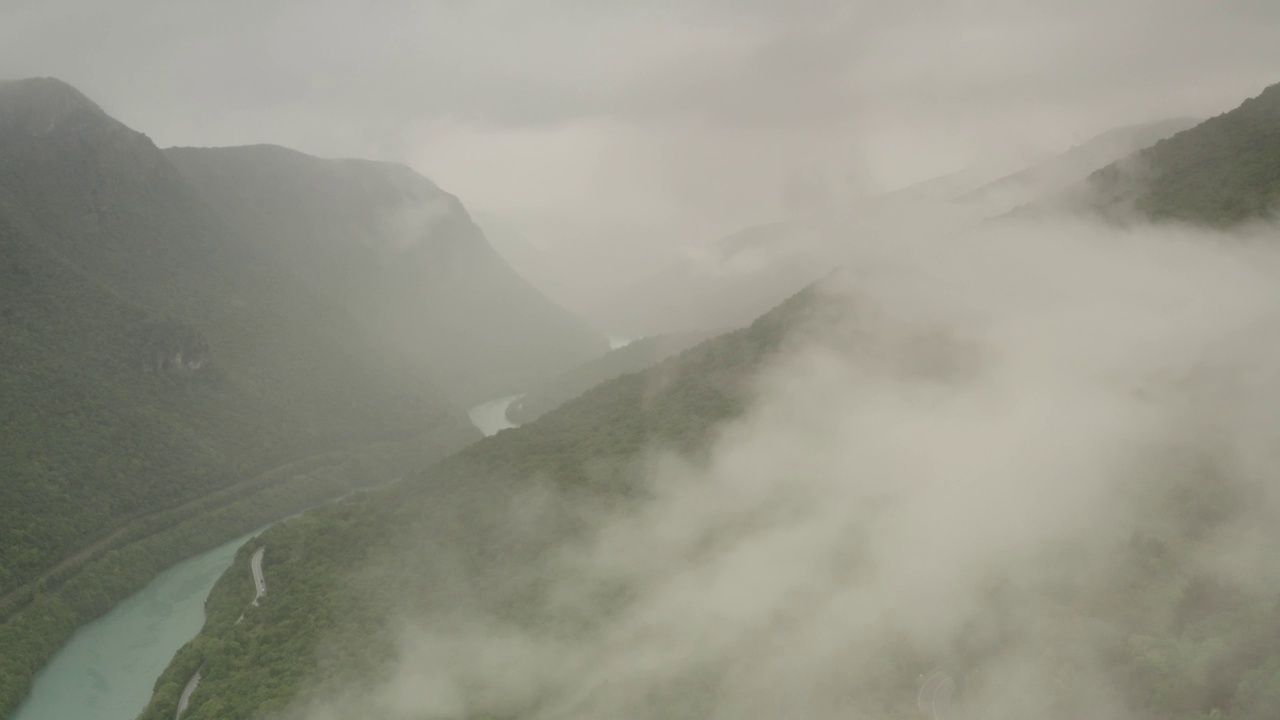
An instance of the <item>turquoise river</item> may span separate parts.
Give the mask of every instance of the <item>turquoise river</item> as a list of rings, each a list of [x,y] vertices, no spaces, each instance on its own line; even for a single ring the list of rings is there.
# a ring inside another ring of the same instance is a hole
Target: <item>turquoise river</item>
[[[11,720],[134,720],[149,701],[155,681],[177,650],[199,632],[204,620],[204,603],[216,579],[230,566],[237,549],[256,533],[252,533],[185,561],[159,575],[141,591],[127,599],[104,616],[81,628],[35,679],[33,691]]]
[[[204,621],[204,603],[217,578],[229,567],[238,548],[264,528],[182,562],[159,575],[141,591],[125,600],[104,616],[80,629],[35,679],[32,692],[11,720],[134,720],[149,702],[155,681],[180,647],[197,634]],[[518,396],[508,396],[471,408],[472,420],[487,436],[513,425],[504,419],[506,406]]]

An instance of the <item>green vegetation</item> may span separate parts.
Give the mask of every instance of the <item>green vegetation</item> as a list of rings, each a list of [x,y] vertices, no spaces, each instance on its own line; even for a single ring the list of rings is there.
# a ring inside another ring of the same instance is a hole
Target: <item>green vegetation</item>
[[[1272,215],[1280,201],[1280,85],[1274,85],[1235,109],[1204,122],[1091,175],[1088,182],[1089,201],[1106,214],[1124,220],[1136,213],[1143,217],[1186,221],[1213,226],[1227,226]]]
[[[142,589],[154,576],[170,566],[272,522],[349,493],[386,482],[474,441],[474,433],[451,430],[399,443],[381,443],[351,451],[330,453],[278,468],[262,476],[175,509],[143,518],[123,528],[112,544],[97,549],[76,566],[45,577],[9,605],[21,608],[5,616],[0,628],[0,645],[7,650],[0,658],[0,708],[10,711],[27,695],[33,677],[79,626],[102,615],[122,600]]]
[[[25,692],[30,677],[77,625],[97,616],[175,561],[357,486],[390,478],[377,469],[403,471],[402,446],[429,436],[432,460],[479,436],[461,413],[414,367],[375,339],[347,309],[311,290],[212,210],[146,137],[118,123],[74,89],[55,80],[39,79],[0,84],[0,509],[0,714],[8,713]],[[345,479],[304,462],[333,463],[350,452],[362,457]],[[365,451],[389,453],[386,462],[364,456]]]
[[[601,383],[624,374],[639,372],[710,337],[714,333],[671,333],[637,340],[574,368],[538,386],[510,404],[506,412],[507,419],[514,424],[526,424]]]
[[[528,486],[529,478],[542,478],[556,492],[585,501],[617,502],[637,492],[628,464],[645,447],[667,446],[698,454],[719,422],[739,415],[750,401],[750,378],[814,309],[813,294],[806,291],[747,328],[706,342],[645,372],[625,375],[603,384],[524,427],[499,432],[401,484],[318,509],[267,531],[253,545],[264,544],[270,594],[238,624],[234,622],[254,593],[247,568],[248,546],[216,586],[208,602],[208,619],[202,633],[185,647],[157,682],[157,692],[142,718],[172,718],[180,692],[196,667],[205,667],[186,719],[255,717],[284,706],[306,688],[372,675],[392,658],[394,629],[387,624],[408,596],[420,607],[448,608],[466,592],[469,611],[490,611],[512,620],[528,620],[522,594],[537,590],[522,585],[511,568],[536,557],[576,528],[568,517],[553,532],[523,535],[502,524],[494,510]],[[406,542],[416,551],[391,561],[390,549]],[[471,596],[464,584],[484,591]]]
[[[740,414],[751,400],[751,379],[791,334],[819,327],[830,306],[808,291],[743,330],[707,341],[647,371],[615,377],[528,425],[487,438],[402,484],[322,508],[265,532],[220,580],[208,603],[209,622],[158,681],[145,720],[171,717],[181,688],[197,666],[205,668],[188,717],[194,720],[264,717],[296,700],[346,687],[370,687],[395,658],[399,618],[478,619],[491,628],[512,627],[589,634],[627,601],[628,587],[600,587],[599,604],[582,614],[548,614],[550,579],[529,571],[584,530],[582,509],[621,506],[642,495],[633,463],[647,447],[677,447],[697,463],[719,423]],[[1098,668],[1134,717],[1241,720],[1270,718],[1280,686],[1280,597],[1273,588],[1205,570],[1198,559],[1215,540],[1261,503],[1252,480],[1217,471],[1213,452],[1171,446],[1167,471],[1134,480],[1146,512],[1114,549],[1115,564],[1109,571],[1039,588],[997,577],[987,579],[988,601],[943,657],[925,656],[906,639],[886,637],[879,668],[851,681],[848,691],[886,718],[915,718],[913,679],[940,659],[960,671],[964,686],[976,692],[988,679],[979,671],[1019,644],[1018,608],[1036,607],[1056,610],[1045,622],[1044,650],[1052,660],[1062,717],[1078,716],[1095,693]],[[264,543],[271,593],[238,624],[234,621],[253,594],[246,563],[250,550]]]
[[[405,481],[330,503],[268,530],[244,548],[209,596],[207,623],[158,680],[144,718],[172,718],[180,691],[197,667],[204,677],[186,717],[192,720],[262,717],[310,694],[376,679],[395,657],[398,618],[465,614],[504,626],[586,634],[628,601],[629,587],[601,587],[598,604],[578,616],[547,617],[548,579],[528,571],[586,529],[584,510],[623,508],[646,493],[637,469],[653,449],[674,449],[698,464],[721,424],[741,415],[752,400],[752,380],[782,345],[836,308],[806,290],[742,330],[703,342],[638,373],[665,351],[643,345],[565,374],[512,411],[539,417],[439,460],[477,435],[425,375],[452,383],[456,399],[500,394],[587,357],[597,339],[509,276],[454,200],[403,167],[351,161],[322,161],[275,148],[158,151],[146,138],[116,123],[72,89],[50,80],[0,84],[0,488],[0,713],[19,702],[35,672],[78,625],[102,613],[171,563],[326,500],[403,475]],[[1099,666],[1136,717],[1253,720],[1272,716],[1280,690],[1280,595],[1195,563],[1216,537],[1261,503],[1257,488],[1217,472],[1211,460],[1192,459],[1148,486],[1151,513],[1116,548],[1113,572],[1047,591],[992,577],[986,608],[945,659],[956,668],[980,668],[1012,647],[1013,612],[1026,601],[1058,607],[1069,621],[1047,623],[1046,650],[1073,649],[1070,632],[1088,632],[1100,657],[1061,656],[1056,677],[1065,715],[1093,689],[1084,673]],[[1092,177],[1105,211],[1226,226],[1269,214],[1280,192],[1279,87]],[[890,639],[878,669],[849,691],[896,718],[925,659],[906,640]],[[255,608],[247,558],[262,545],[271,593]]]
[[[1076,146],[1044,162],[1000,178],[959,196],[960,201],[993,201],[1009,207],[1067,191],[1098,170],[1152,146],[1158,142],[1196,125],[1200,121],[1187,118],[1177,118],[1112,129]]]

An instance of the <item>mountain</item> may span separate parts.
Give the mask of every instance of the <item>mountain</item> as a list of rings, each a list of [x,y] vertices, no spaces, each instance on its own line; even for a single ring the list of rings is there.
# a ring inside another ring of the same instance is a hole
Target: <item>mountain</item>
[[[200,673],[187,718],[417,716],[484,719],[609,716],[579,711],[604,697],[631,717],[751,716],[730,702],[751,681],[767,685],[751,697],[848,716],[918,718],[922,678],[945,659],[958,698],[999,696],[1005,709],[1050,707],[1049,716],[1259,720],[1273,716],[1280,687],[1280,606],[1274,581],[1245,575],[1275,545],[1266,520],[1269,483],[1232,453],[1233,432],[1199,424],[1167,437],[1140,432],[1134,449],[1107,445],[1105,465],[1067,463],[1065,497],[1096,496],[1095,475],[1121,474],[1120,495],[1100,494],[1109,523],[1084,522],[1080,545],[1051,522],[1043,555],[1007,543],[998,526],[1029,521],[1004,503],[1008,490],[971,497],[966,468],[951,468],[925,453],[906,464],[929,479],[920,488],[943,499],[925,505],[915,532],[930,534],[951,503],[997,506],[991,527],[974,530],[998,557],[979,572],[949,555],[945,531],[932,540],[939,557],[922,556],[916,538],[885,519],[899,501],[896,471],[869,442],[867,466],[815,468],[806,453],[811,438],[854,442],[867,425],[885,425],[891,453],[909,456],[932,422],[962,424],[959,458],[983,431],[948,415],[953,370],[959,384],[1000,371],[1006,358],[954,344],[908,313],[809,288],[739,331],[711,339],[648,370],[613,378],[522,427],[487,438],[399,484],[308,513],[247,543],[209,597],[206,626],[161,675],[144,719],[171,718],[188,678]],[[873,411],[844,427],[840,412],[809,418],[826,396],[766,409],[783,417],[762,429],[805,437],[795,455],[774,453],[768,432],[740,435],[759,374],[795,342],[823,350],[802,355],[801,371],[836,372]],[[710,474],[747,475],[757,461],[782,481],[827,471],[831,480],[798,505],[825,503],[854,472],[878,476],[854,504],[811,524],[798,520],[788,492],[753,495],[748,512],[735,512],[734,492],[757,493],[752,482],[680,490]],[[963,586],[966,609],[937,604],[965,620],[954,637],[937,637],[933,617],[909,611],[911,591]],[[1199,382],[1214,385],[1237,372],[1230,364],[1196,379],[1177,376],[1144,413],[1174,407],[1194,415]],[[272,590],[256,608],[248,564],[260,548]],[[722,465],[708,461],[717,437],[747,441],[745,450]],[[922,415],[896,415],[883,396],[902,392],[921,405]],[[899,388],[876,377],[875,366],[925,379]],[[840,552],[801,558],[813,535],[832,540]],[[1241,192],[1266,197],[1268,174],[1250,164],[1260,183]],[[680,513],[709,515],[711,528],[678,522]],[[996,467],[1025,451],[1015,443],[999,449]],[[989,418],[991,398],[982,395],[976,418]],[[874,546],[882,541],[898,551],[880,556]],[[620,531],[595,537],[596,522]],[[813,565],[793,575],[786,561]],[[1026,562],[1028,573],[1004,569]]]
[[[244,235],[260,239],[260,250],[307,281],[312,292],[351,310],[377,338],[410,358],[458,402],[468,404],[521,390],[529,383],[562,371],[608,350],[604,337],[530,286],[496,253],[457,199],[403,165],[360,160],[325,160],[273,145],[216,149],[172,148],[164,153],[189,183]]]
[[[843,262],[844,243],[850,235],[909,232],[933,232],[973,224],[1039,197],[1052,196],[1086,179],[1091,173],[1194,124],[1192,120],[1175,119],[1114,129],[1056,156],[993,181],[988,170],[973,168],[932,179],[882,195],[861,199],[822,213],[747,228],[705,245],[688,248],[682,258],[611,294],[596,304],[601,324],[640,336],[740,326]]]
[[[148,138],[116,121],[74,88],[50,78],[0,84],[0,442],[0,658],[0,715],[20,699],[31,676],[73,630],[137,589],[168,564],[358,486],[391,479],[411,463],[440,457],[479,435],[443,393],[364,330],[350,312],[310,290],[222,219]]]
[[[538,581],[518,568],[542,558],[582,525],[571,516],[597,503],[625,502],[640,490],[626,464],[657,444],[696,454],[705,448],[717,424],[741,414],[750,399],[750,382],[760,367],[824,308],[814,291],[802,292],[744,329],[706,341],[645,371],[616,377],[520,428],[504,431],[397,485],[322,508],[270,530],[244,547],[211,593],[205,627],[177,656],[156,684],[156,695],[141,718],[171,718],[186,680],[201,667],[201,682],[191,701],[190,719],[250,717],[281,708],[312,682],[336,683],[379,669],[393,646],[395,630],[382,621],[411,609],[396,604],[411,597],[412,610],[446,618],[457,609],[494,614],[494,622],[528,622]],[[526,535],[508,515],[529,488],[530,477],[549,494],[534,504],[551,514],[551,532]],[[272,589],[261,607],[240,615],[253,593],[245,563],[257,546],[263,546]],[[320,642],[338,649],[341,657],[319,661]],[[404,541],[415,550],[402,558],[391,550]],[[348,578],[372,571],[353,587]]]
[[[1178,220],[1223,227],[1273,215],[1280,200],[1280,84],[1267,87],[1258,97],[1247,100],[1237,108],[1217,116],[1097,171],[1060,201],[1086,205],[1116,220],[1137,216],[1161,220]]]
[[[625,374],[642,371],[671,356],[676,355],[711,337],[714,333],[671,333],[634,341],[585,363],[535,387],[507,407],[506,416],[509,421],[518,425],[527,423],[560,406],[603,382]]]
[[[191,720],[269,717],[431,716],[474,719],[597,716],[573,710],[603,695],[639,717],[709,717],[735,689],[739,675],[802,644],[820,649],[813,657],[849,663],[817,687],[868,717],[917,718],[917,680],[947,656],[961,688],[979,689],[1030,647],[1059,673],[1036,689],[1036,700],[1076,718],[1080,700],[1104,695],[1116,716],[1260,720],[1274,713],[1270,700],[1280,683],[1280,607],[1270,582],[1261,589],[1204,565],[1235,520],[1249,521],[1250,478],[1220,478],[1210,466],[1155,479],[1145,462],[1132,469],[1153,516],[1141,515],[1105,541],[1116,564],[1058,582],[1056,572],[1078,567],[1070,545],[1052,544],[1051,562],[1028,578],[991,576],[958,579],[987,589],[958,638],[943,642],[898,626],[891,610],[911,597],[875,599],[891,612],[863,615],[862,574],[890,573],[910,586],[948,566],[911,558],[882,567],[864,559],[862,545],[879,537],[877,508],[897,498],[877,484],[862,517],[839,512],[813,527],[793,523],[789,498],[767,494],[743,514],[723,492],[734,485],[715,485],[663,507],[667,482],[699,483],[716,433],[750,408],[758,374],[789,347],[820,343],[849,364],[876,363],[927,381],[920,402],[936,401],[953,369],[972,367],[964,345],[944,342],[928,327],[893,326],[890,342],[862,344],[864,320],[878,321],[873,309],[809,288],[744,329],[711,339],[646,371],[616,377],[521,428],[500,432],[400,484],[316,510],[265,532],[242,548],[209,597],[205,627],[176,656],[159,680],[143,720],[170,719],[190,677],[201,673],[189,710]],[[799,546],[810,533],[841,538],[848,556],[824,557],[797,577],[760,575],[752,560]],[[671,513],[710,513],[714,527],[690,530],[677,521],[650,529],[652,502]],[[248,564],[260,548],[271,589],[256,608]],[[872,653],[832,647],[827,625],[875,644]],[[787,601],[775,606],[749,595],[757,587],[766,598],[785,588]],[[603,516],[621,532],[594,537],[594,522]],[[796,467],[771,467],[781,476],[815,471],[801,460]],[[687,617],[669,603],[694,602],[699,611]],[[736,461],[771,462],[754,448]],[[1000,684],[996,691],[1021,699],[1022,688]],[[1016,611],[1037,616],[1021,626],[1009,616]],[[686,464],[674,463],[658,449],[680,452]],[[1158,457],[1161,470],[1187,457]],[[724,641],[723,630],[740,625],[734,642]],[[884,388],[866,388],[869,403]]]
[[[810,222],[781,222],[747,228],[709,244],[686,247],[680,258],[619,289],[597,302],[597,322],[625,335],[642,337],[673,333],[694,333],[741,327],[783,299],[805,287],[832,267],[809,252],[816,231]]]
[[[472,212],[471,216],[495,251],[521,276],[541,292],[565,305],[565,300],[556,294],[562,290],[566,276],[565,259],[535,244],[513,224],[502,218],[488,213]]]
[[[1045,196],[1056,195],[1081,182],[1094,172],[1196,125],[1198,120],[1187,118],[1177,118],[1113,129],[1072,148],[1044,162],[1003,177],[976,189],[958,196],[957,200],[992,205],[1000,212]]]

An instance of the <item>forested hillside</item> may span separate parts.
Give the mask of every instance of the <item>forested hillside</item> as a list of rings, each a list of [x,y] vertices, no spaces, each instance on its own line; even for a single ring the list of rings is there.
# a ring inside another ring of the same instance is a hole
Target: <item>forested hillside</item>
[[[960,201],[988,203],[1000,211],[1049,195],[1061,193],[1078,184],[1094,172],[1194,126],[1199,122],[1185,117],[1113,129],[1090,139],[1046,161],[1001,178],[960,196]]]
[[[527,423],[554,409],[601,383],[624,374],[639,372],[671,356],[679,353],[711,337],[715,333],[671,333],[634,341],[572,369],[538,385],[509,405],[506,411],[507,420],[518,425]]]
[[[643,372],[625,375],[598,386],[526,426],[497,434],[399,485],[314,511],[269,531],[241,551],[236,564],[222,577],[210,598],[205,631],[180,652],[156,685],[157,693],[143,718],[171,718],[183,686],[197,667],[203,667],[201,684],[192,699],[189,720],[256,716],[282,707],[303,688],[377,672],[389,658],[395,630],[385,622],[396,615],[404,598],[414,597],[412,611],[449,613],[466,585],[484,591],[466,601],[472,611],[497,613],[514,621],[526,621],[531,588],[513,570],[514,565],[539,558],[574,532],[573,509],[578,503],[619,502],[642,489],[634,484],[631,463],[645,447],[670,447],[695,454],[705,448],[716,423],[739,415],[751,400],[750,379],[785,341],[823,308],[808,290],[742,330],[710,340]],[[506,516],[534,478],[541,478],[554,498],[555,530],[528,535],[506,525]],[[271,590],[268,597],[235,622],[253,592],[246,565],[251,548],[264,543]],[[340,657],[319,665],[320,643],[333,641],[332,633],[340,633]],[[367,567],[378,576],[358,590],[348,582],[352,573]],[[416,548],[409,557],[391,558],[404,541]]]
[[[442,424],[460,423],[458,412],[437,392],[368,338],[341,308],[303,290],[288,275],[252,253],[252,242],[237,236],[195,197],[147,138],[119,124],[70,87],[49,79],[0,85],[0,197],[5,247],[4,283],[5,365],[5,511],[10,521],[0,525],[0,591],[8,590],[128,516],[175,504],[286,460],[351,444],[416,436]]]
[[[432,384],[361,328],[347,310],[310,290],[255,249],[256,240],[239,234],[200,199],[149,139],[114,120],[76,90],[54,79],[0,83],[0,468],[0,633],[6,643],[0,680],[0,714],[21,698],[30,677],[79,624],[103,612],[169,563],[224,541],[246,530],[235,517],[170,538],[165,553],[139,555],[90,581],[79,579],[74,603],[57,594],[81,569],[153,534],[270,489],[268,470],[311,458],[329,457],[312,468],[342,464],[333,454],[360,453],[375,445],[403,462],[421,463],[424,454],[392,446],[422,444],[435,459],[477,436],[465,418]],[[313,503],[356,486],[389,479],[404,469],[370,457],[363,470],[337,482],[299,470],[291,491]],[[258,504],[287,514],[301,509],[285,497]],[[259,523],[280,517],[254,511],[244,515]]]
[[[1280,85],[1273,85],[1237,108],[1206,121],[1093,174],[1075,194],[1107,215],[1124,221],[1136,216],[1165,220],[1179,220],[1213,226],[1228,226],[1273,215],[1280,200]]]
[[[382,342],[401,351],[463,405],[522,390],[526,385],[608,351],[605,338],[527,284],[491,247],[458,200],[407,167],[391,163],[356,160],[324,160],[273,145],[214,149],[180,148],[165,150],[165,155],[216,209],[245,234],[262,240],[261,250],[303,277],[314,292],[349,309]]]
[[[324,508],[271,530],[246,546],[210,596],[208,623],[158,681],[146,720],[170,718],[188,676],[202,670],[187,718],[305,716],[309,702],[319,702],[325,717],[383,711],[382,706],[343,705],[370,696],[395,705],[400,692],[460,662],[460,676],[499,685],[499,689],[453,685],[450,691],[412,693],[419,703],[443,703],[442,717],[544,717],[540,694],[520,691],[539,678],[507,678],[504,661],[531,675],[528,654],[585,641],[637,643],[624,668],[653,680],[636,711],[640,716],[671,716],[672,707],[699,718],[724,699],[716,693],[736,669],[714,665],[718,638],[714,625],[686,643],[708,651],[706,675],[674,675],[646,662],[645,650],[661,651],[668,626],[653,618],[656,638],[613,637],[611,620],[622,613],[643,623],[663,607],[633,606],[639,591],[624,574],[579,588],[580,577],[563,577],[562,552],[589,531],[591,514],[609,509],[625,524],[653,488],[639,482],[638,455],[648,447],[678,448],[696,465],[721,421],[739,416],[751,403],[751,379],[793,332],[818,342],[860,343],[856,309],[808,291],[743,330],[704,343],[647,371],[613,379],[526,426],[492,436],[401,485]],[[1255,521],[1262,487],[1225,466],[1211,438],[1202,444],[1152,448],[1156,468],[1141,467],[1125,488],[1142,496],[1137,516],[1108,542],[1112,564],[1073,575],[1071,555],[1053,556],[1038,581],[994,574],[966,580],[982,588],[971,618],[950,642],[901,634],[889,626],[871,628],[877,665],[833,680],[861,713],[898,720],[917,718],[915,680],[943,661],[972,694],[991,688],[1015,707],[1024,689],[1007,662],[1029,643],[1053,674],[1052,687],[1035,686],[1036,700],[1057,708],[1054,717],[1077,717],[1101,697],[1128,716],[1196,720],[1262,720],[1271,716],[1280,686],[1280,605],[1274,589],[1203,562],[1204,554]],[[905,357],[850,354],[850,358],[939,379],[969,367],[964,348],[926,330],[924,336],[904,338]],[[718,585],[699,571],[722,548],[710,537],[691,545],[687,577],[663,578],[710,602]],[[251,552],[263,546],[271,593],[236,622],[253,593],[247,562]],[[424,658],[403,660],[403,632],[431,629]],[[946,571],[925,559],[908,559],[904,573]],[[1023,637],[1021,612],[1037,609],[1035,638]],[[649,550],[612,547],[634,560]],[[574,696],[547,701],[589,703],[590,697]],[[758,640],[769,654],[770,625]],[[734,525],[725,531],[733,537],[751,530]],[[681,656],[677,667],[701,666]],[[403,676],[388,674],[398,660]]]
[[[890,231],[907,235],[946,232],[1006,212],[1015,207],[1065,192],[1081,183],[1095,171],[1194,125],[1196,121],[1179,118],[1109,130],[1049,159],[977,187],[970,173],[962,172],[913,185],[884,195],[841,200],[806,216],[746,228],[698,248],[693,248],[683,257],[637,282],[624,285],[602,300],[594,312],[611,326],[641,336],[677,331],[703,331],[740,326],[843,262],[847,238]]]

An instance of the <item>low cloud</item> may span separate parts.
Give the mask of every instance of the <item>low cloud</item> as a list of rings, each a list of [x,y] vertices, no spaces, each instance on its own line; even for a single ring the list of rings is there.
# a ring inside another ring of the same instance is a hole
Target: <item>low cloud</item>
[[[528,596],[530,622],[502,622],[464,602],[398,616],[399,661],[381,686],[343,692],[329,687],[297,708],[298,715],[319,720],[368,714],[396,718],[496,715],[536,718],[916,718],[916,680],[923,672],[943,667],[956,681],[955,717],[1131,717],[1125,688],[1116,675],[1117,632],[1172,623],[1176,593],[1151,590],[1207,572],[1251,593],[1280,578],[1275,527],[1280,338],[1276,253],[1249,240],[1190,230],[1118,229],[1082,222],[1009,222],[942,237],[850,236],[843,270],[825,281],[823,311],[759,377],[752,411],[721,429],[708,460],[693,460],[655,450],[638,463],[648,500],[608,510],[589,510],[531,480],[523,495],[493,502],[497,523],[510,522],[531,536],[553,532],[571,516],[591,528],[524,563],[487,570],[532,578],[546,592]],[[1134,578],[1141,543],[1161,542],[1175,570]],[[1126,596],[1133,583],[1147,583],[1145,596]]]
[[[334,2],[180,3],[134,0],[105,7],[86,0],[12,0],[0,25],[0,65],[8,76],[56,75],[85,91],[111,113],[165,145],[206,146],[270,142],[325,156],[354,156],[408,162],[474,208],[514,218],[540,242],[555,243],[571,233],[616,243],[616,230],[643,222],[656,226],[638,244],[710,237],[781,215],[780,191],[795,172],[839,179],[836,191],[853,195],[886,190],[973,165],[1056,152],[1116,126],[1179,116],[1205,117],[1228,109],[1277,79],[1274,40],[1280,13],[1275,3],[1253,0],[1214,4],[1167,0],[923,3],[888,2],[667,0],[601,5],[577,1],[387,2],[370,7]]]

